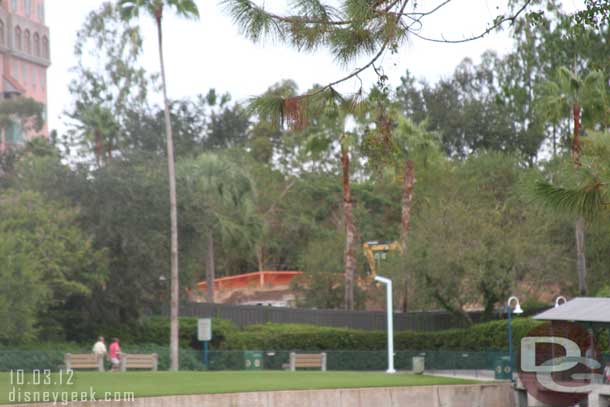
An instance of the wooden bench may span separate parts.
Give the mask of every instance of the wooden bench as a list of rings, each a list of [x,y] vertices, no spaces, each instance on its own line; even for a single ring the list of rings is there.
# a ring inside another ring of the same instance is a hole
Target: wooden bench
[[[129,369],[150,369],[153,371],[157,371],[158,367],[158,356],[156,353],[150,354],[128,354],[122,353],[120,356],[120,370],[123,372]]]
[[[298,368],[319,368],[323,371],[326,371],[327,357],[326,353],[312,354],[299,354],[292,352],[290,354],[290,370],[294,371]]]
[[[90,354],[76,354],[66,353],[64,356],[64,363],[66,370],[83,369],[96,369],[99,371],[104,371],[104,361],[103,356],[99,355],[99,356],[92,353]]]

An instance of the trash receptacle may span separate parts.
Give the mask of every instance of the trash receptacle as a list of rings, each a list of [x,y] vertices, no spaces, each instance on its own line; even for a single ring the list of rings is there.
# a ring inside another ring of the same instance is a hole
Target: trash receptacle
[[[495,359],[494,366],[494,372],[495,372],[494,376],[496,380],[511,380],[512,372],[511,373],[510,359],[508,356],[504,356]]]
[[[246,370],[259,370],[263,369],[263,351],[244,351],[244,366]]]
[[[422,356],[412,357],[412,363],[413,373],[416,374],[423,374],[425,369],[425,358]]]

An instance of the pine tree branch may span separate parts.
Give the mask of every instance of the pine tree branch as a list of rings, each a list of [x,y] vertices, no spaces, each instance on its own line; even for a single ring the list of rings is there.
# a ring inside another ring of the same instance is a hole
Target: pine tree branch
[[[337,85],[352,78],[357,76],[369,68],[383,55],[391,41],[391,38],[387,38],[380,49],[373,57],[368,63],[355,70],[354,72],[330,83],[320,88],[315,91],[308,94],[304,95],[304,97],[313,96],[332,88]],[[398,12],[397,23],[400,21],[400,17],[404,11],[409,0],[407,0],[402,4],[399,14]]]
[[[509,21],[512,26],[518,17],[523,13],[532,2],[534,0],[526,0],[522,7],[517,10],[517,12],[510,16],[505,17],[501,17],[496,18],[494,24],[481,33],[477,35],[458,40],[454,40],[443,38],[433,38],[424,36],[420,34],[415,31],[409,31],[410,33],[423,40],[431,42],[440,43],[447,43],[452,44],[463,43],[473,41],[484,37],[504,24]]]

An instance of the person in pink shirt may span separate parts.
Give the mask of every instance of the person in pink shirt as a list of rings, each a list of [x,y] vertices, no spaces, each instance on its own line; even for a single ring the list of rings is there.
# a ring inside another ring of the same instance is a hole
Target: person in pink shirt
[[[120,358],[121,350],[118,338],[113,338],[112,342],[109,348],[108,355],[110,359],[112,366],[112,371],[118,371],[120,366]]]

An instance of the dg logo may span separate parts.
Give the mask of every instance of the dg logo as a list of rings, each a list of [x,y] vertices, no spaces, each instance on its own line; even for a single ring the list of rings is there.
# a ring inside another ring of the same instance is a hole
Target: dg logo
[[[562,407],[573,406],[586,398],[595,385],[602,382],[601,367],[601,353],[595,343],[593,333],[579,325],[562,321],[558,322],[547,323],[529,332],[527,336],[522,338],[519,353],[519,376],[524,386],[531,395],[540,401],[548,405]]]

